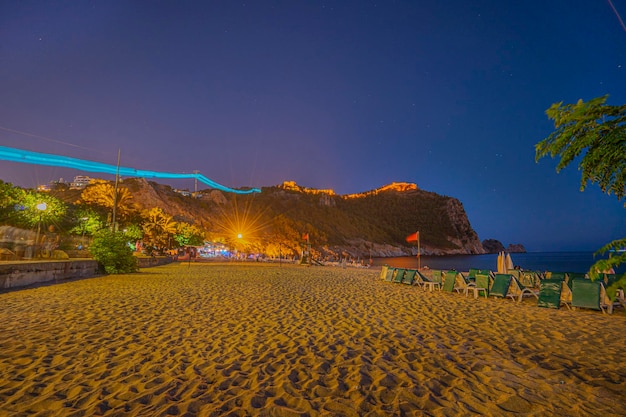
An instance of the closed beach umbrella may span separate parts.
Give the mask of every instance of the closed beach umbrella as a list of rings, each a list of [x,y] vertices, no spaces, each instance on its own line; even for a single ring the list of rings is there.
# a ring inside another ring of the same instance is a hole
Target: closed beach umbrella
[[[514,265],[511,257],[509,253],[507,253],[506,258],[506,268],[505,273],[509,271],[507,270],[510,270],[514,269]]]
[[[504,259],[504,252],[500,252],[498,253],[497,262],[497,268],[496,268],[498,273],[503,273]]]

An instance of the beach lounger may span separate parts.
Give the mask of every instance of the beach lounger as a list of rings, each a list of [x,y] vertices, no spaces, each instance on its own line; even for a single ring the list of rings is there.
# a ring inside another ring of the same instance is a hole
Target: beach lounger
[[[617,281],[618,279],[618,278],[617,274],[604,274],[603,279],[604,282],[606,286],[607,287],[611,285]]]
[[[587,278],[585,273],[576,273],[569,272],[565,273],[568,280],[581,279],[583,279]]]
[[[450,270],[445,273],[443,280],[442,291],[447,292],[454,292],[455,283],[456,279],[457,271],[455,270]]]
[[[561,304],[566,306],[569,309],[571,309],[572,303],[572,293],[571,286],[565,281],[557,278],[557,279],[562,281],[561,300]]]
[[[420,278],[419,279],[420,284],[424,290],[428,290],[432,292],[436,289],[439,290],[441,289],[441,282],[437,282],[426,276],[419,271],[418,270],[416,276]]]
[[[461,276],[466,283],[471,283],[475,282],[475,275],[471,276],[468,274],[467,276],[461,272],[457,272],[457,274]]]
[[[566,274],[562,272],[557,272],[547,271],[545,274],[545,278],[548,279],[559,279],[566,280]]]
[[[618,303],[626,309],[626,301],[625,292],[626,286],[621,283],[617,284],[615,288],[611,288],[614,284],[620,280],[620,276],[617,274],[604,274],[603,279],[604,284],[607,291],[607,296],[609,292],[614,293],[614,301]]]
[[[603,282],[599,280],[593,281],[586,279],[576,279],[572,281],[572,306],[579,308],[588,308],[603,311],[601,312],[611,314],[613,310],[613,302],[608,297],[605,290]]]
[[[466,280],[473,282],[475,281],[476,275],[480,273],[480,270],[475,268],[470,268],[468,274],[468,275],[466,278]]]
[[[507,271],[507,273],[511,275],[519,280],[519,279],[521,276],[521,271],[516,269],[512,269]]]
[[[391,267],[388,267],[385,278],[385,281],[390,282],[392,282],[395,271],[395,268]]]
[[[562,303],[562,290],[564,283],[561,279],[543,279],[540,284],[540,289],[538,297],[538,307],[548,308],[559,309]],[[566,302],[566,304],[569,309],[569,305]]]
[[[401,283],[404,277],[405,271],[407,270],[400,268],[398,269],[396,269],[396,273],[394,274],[393,281],[395,283]]]
[[[418,270],[416,270],[414,281],[413,280],[413,285],[415,285],[419,286],[423,288],[424,283],[427,278]]]
[[[616,305],[617,307],[621,306],[626,308],[626,301],[624,298],[624,294],[623,289],[619,289],[613,297],[610,296],[607,290],[608,286],[603,282],[605,281],[600,280],[601,288],[601,299],[606,306],[608,314],[612,314]]]
[[[521,275],[519,279],[520,283],[529,288],[534,288],[539,289],[541,280],[539,274],[535,271],[522,271]]]
[[[404,277],[402,281],[403,284],[412,285],[415,279],[416,273],[417,271],[414,269],[406,269]]]
[[[380,275],[380,279],[383,280],[386,278],[387,271],[389,267],[387,266],[389,265],[383,265],[381,269]]]
[[[480,274],[487,275],[491,278],[495,277],[494,276],[494,273],[490,270],[489,270],[484,269],[479,271]]]
[[[475,285],[467,288],[466,292],[466,296],[471,292],[473,292],[475,300],[481,293],[487,299],[489,294],[490,280],[490,276],[487,274],[478,273],[476,277]]]
[[[511,274],[495,274],[494,280],[489,292],[489,296],[506,298],[508,296],[512,278]]]
[[[517,298],[517,301],[520,302],[522,301],[524,296],[533,296],[538,299],[539,297],[539,290],[532,288],[527,287],[522,284],[515,276],[512,276],[511,282],[507,296],[513,299]]]
[[[476,287],[475,276],[473,280],[470,281],[470,279],[465,277],[462,273],[456,273],[455,285],[454,289],[459,293],[468,294],[470,288]]]

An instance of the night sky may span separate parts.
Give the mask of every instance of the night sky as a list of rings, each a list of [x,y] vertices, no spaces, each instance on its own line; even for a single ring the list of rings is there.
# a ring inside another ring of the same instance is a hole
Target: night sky
[[[604,243],[626,235],[626,212],[622,203],[592,185],[580,193],[580,173],[575,165],[557,175],[555,159],[534,160],[534,145],[554,130],[544,111],[554,102],[575,102],[609,94],[608,104],[626,104],[626,32],[619,15],[626,17],[626,0],[566,1],[300,1],[4,1],[0,2],[0,145],[115,164],[120,148],[122,165],[147,170],[191,173],[194,169],[225,186],[272,186],[291,179],[306,187],[331,188],[342,195],[370,190],[394,181],[415,182],[420,188],[460,199],[480,239],[496,238],[504,243],[523,243],[529,251],[594,250]],[[0,161],[0,179],[25,187],[82,174],[108,177],[66,169]],[[193,180],[169,184],[193,190]]]

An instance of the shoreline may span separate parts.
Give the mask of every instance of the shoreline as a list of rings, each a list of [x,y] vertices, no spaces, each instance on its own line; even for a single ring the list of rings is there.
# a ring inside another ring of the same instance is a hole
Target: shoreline
[[[593,311],[547,310],[527,302],[514,303],[509,300],[477,299],[455,294],[425,292],[416,287],[387,283],[379,279],[379,270],[359,268],[322,268],[256,263],[192,263],[162,265],[133,274],[105,276],[0,293],[0,415],[94,415],[293,415],[297,416],[414,415],[505,414],[515,412],[527,415],[626,415],[622,392],[626,379],[626,365],[623,361],[623,340],[615,337],[626,329],[626,317],[620,314],[609,316]]]

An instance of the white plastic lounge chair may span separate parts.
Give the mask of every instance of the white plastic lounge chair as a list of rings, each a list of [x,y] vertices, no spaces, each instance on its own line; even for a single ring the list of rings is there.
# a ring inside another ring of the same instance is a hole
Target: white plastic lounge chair
[[[512,276],[511,283],[506,297],[512,298],[514,301],[517,297],[517,302],[521,302],[524,296],[533,296],[538,299],[539,297],[539,290],[532,288],[526,287],[520,283],[520,281],[514,276]]]
[[[473,292],[475,300],[481,293],[487,299],[489,294],[490,280],[490,276],[486,274],[478,273],[476,277],[475,285],[467,288],[466,292],[466,296],[468,296],[470,292]]]

